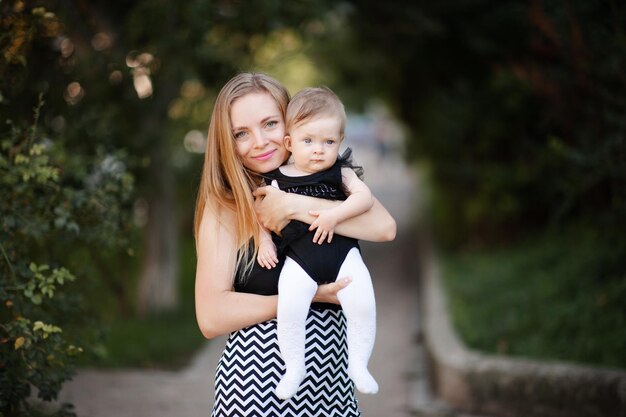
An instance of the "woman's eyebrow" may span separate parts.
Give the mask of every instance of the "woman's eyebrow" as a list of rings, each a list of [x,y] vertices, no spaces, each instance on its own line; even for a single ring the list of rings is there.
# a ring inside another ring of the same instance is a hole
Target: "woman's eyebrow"
[[[272,119],[275,119],[281,117],[278,115],[270,115],[261,120],[261,124],[262,124]]]

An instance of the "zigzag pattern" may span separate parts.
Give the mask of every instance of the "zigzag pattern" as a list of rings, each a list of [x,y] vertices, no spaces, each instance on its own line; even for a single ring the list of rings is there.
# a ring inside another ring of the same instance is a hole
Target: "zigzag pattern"
[[[215,400],[212,417],[299,417],[360,416],[354,392],[354,386],[347,374],[346,318],[341,310],[310,310],[307,320],[306,347],[305,351],[307,375],[296,395],[287,401],[279,400],[273,391],[284,372],[284,364],[277,345],[276,320],[272,320],[232,333],[229,338],[216,370],[215,391]]]

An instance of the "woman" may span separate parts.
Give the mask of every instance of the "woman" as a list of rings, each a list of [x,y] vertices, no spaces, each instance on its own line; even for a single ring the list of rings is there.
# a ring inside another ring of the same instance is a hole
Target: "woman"
[[[199,326],[204,336],[210,338],[231,333],[216,372],[216,396],[212,416],[267,416],[316,415],[359,416],[353,386],[346,373],[347,357],[345,338],[345,319],[338,307],[337,292],[349,284],[349,278],[319,287],[307,320],[307,376],[297,394],[288,401],[279,400],[274,392],[277,383],[285,369],[278,350],[276,333],[277,285],[283,258],[275,269],[263,269],[255,262],[259,238],[255,208],[262,223],[271,230],[280,231],[289,220],[295,219],[309,223],[315,219],[308,212],[340,203],[284,193],[269,186],[256,189],[257,203],[251,193],[261,184],[259,175],[273,170],[285,162],[289,155],[283,144],[285,133],[284,115],[289,99],[286,89],[277,81],[267,75],[244,73],[233,77],[222,89],[217,97],[209,127],[206,152],[196,207],[195,230],[197,252],[196,293],[196,313]],[[362,215],[338,224],[336,233],[359,239],[374,241],[392,240],[395,236],[395,222],[377,200],[373,208]]]

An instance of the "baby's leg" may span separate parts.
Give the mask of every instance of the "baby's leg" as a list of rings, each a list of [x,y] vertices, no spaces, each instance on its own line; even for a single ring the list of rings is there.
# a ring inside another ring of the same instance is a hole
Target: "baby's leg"
[[[277,396],[282,399],[287,399],[293,396],[298,390],[300,384],[306,375],[305,360],[305,350],[306,320],[312,299],[317,290],[318,285],[295,261],[287,256],[279,280],[279,292],[277,318],[277,331],[279,348],[286,367],[285,374],[277,386],[276,391]]]
[[[349,359],[348,373],[361,393],[374,394],[378,391],[378,384],[369,372],[367,366],[373,348],[376,331],[376,314],[374,292],[369,272],[363,261],[357,248],[352,248],[340,268],[338,278],[350,276],[353,282],[337,293],[347,319],[347,335]]]

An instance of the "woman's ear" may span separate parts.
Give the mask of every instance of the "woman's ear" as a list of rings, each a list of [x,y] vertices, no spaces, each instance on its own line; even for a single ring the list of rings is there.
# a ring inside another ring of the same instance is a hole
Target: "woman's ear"
[[[287,151],[291,152],[291,144],[292,146],[291,137],[288,135],[287,134],[284,138],[284,144]]]

